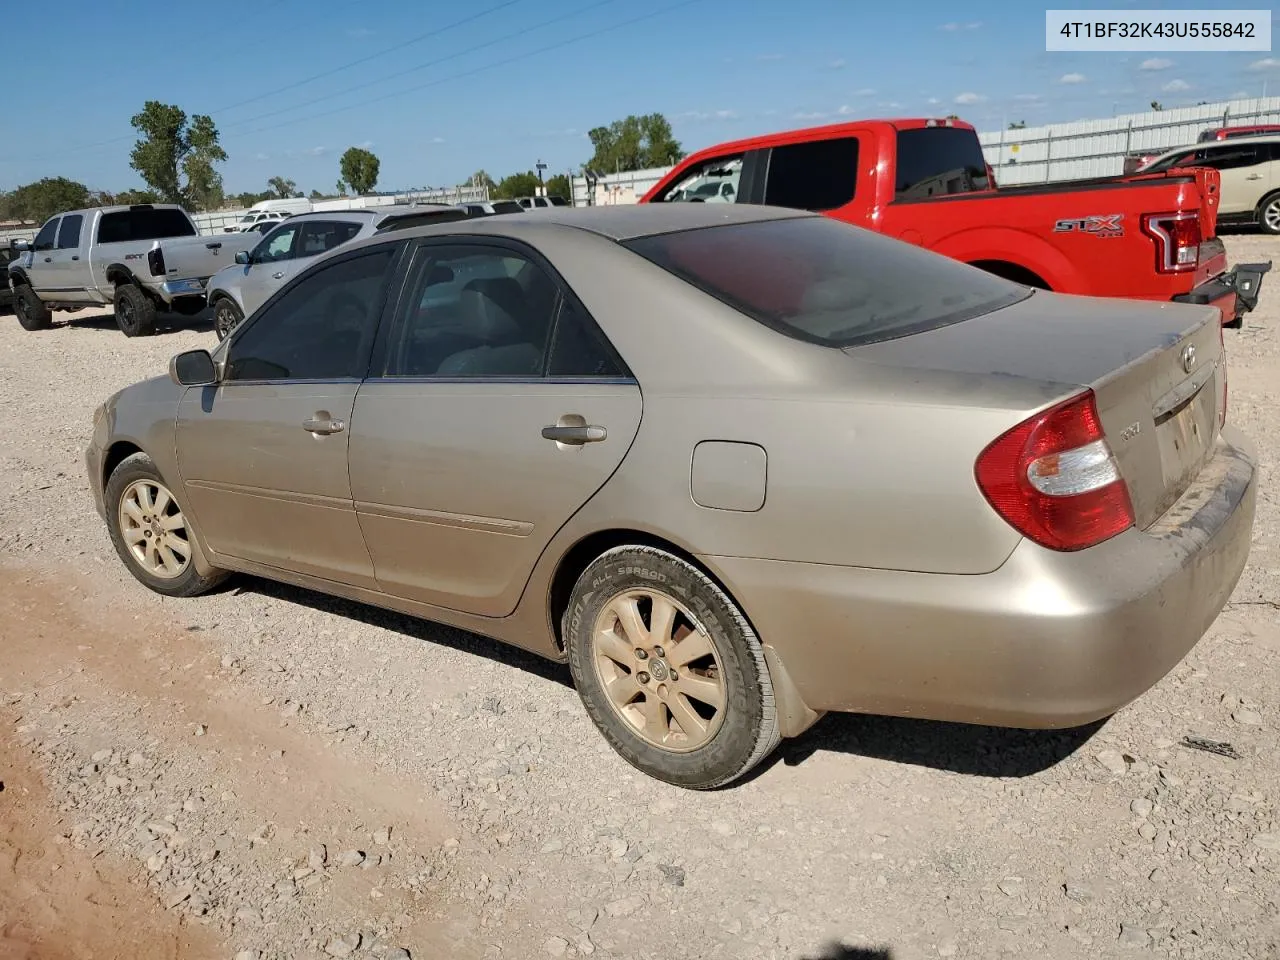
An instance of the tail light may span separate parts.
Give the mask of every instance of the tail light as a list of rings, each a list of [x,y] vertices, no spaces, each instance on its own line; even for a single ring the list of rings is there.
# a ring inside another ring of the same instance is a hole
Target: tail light
[[[999,515],[1022,534],[1043,547],[1061,551],[1076,551],[1101,543],[1134,525],[1135,520],[1129,492],[1101,427],[1092,390],[1088,391],[1027,419],[998,438],[983,451],[975,464],[975,477],[981,491]]]
[[[166,273],[166,266],[162,248],[156,247],[148,252],[147,256],[147,260],[150,272],[154,276],[164,276]]]
[[[1163,273],[1180,273],[1194,271],[1198,264],[1202,237],[1199,212],[1180,212],[1182,213],[1152,214],[1143,217],[1143,229],[1155,242],[1157,271]]]

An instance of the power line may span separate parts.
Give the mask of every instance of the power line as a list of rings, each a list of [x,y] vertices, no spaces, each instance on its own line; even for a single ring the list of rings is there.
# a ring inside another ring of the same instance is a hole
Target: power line
[[[707,0],[682,0],[658,10],[505,59],[481,66],[471,70],[438,79],[390,93],[355,104],[287,120],[242,132],[242,135],[248,135],[356,109],[361,109],[369,105],[468,77],[493,69],[521,61],[651,19]]]
[[[515,5],[524,0],[506,0],[495,6],[419,35],[363,57],[248,99],[211,111],[214,115],[226,112],[251,103],[257,102],[371,61],[405,48]]]
[[[526,35],[533,29],[538,29],[585,14],[599,8],[618,2],[618,0],[598,0],[592,3],[556,17],[542,21],[533,28],[524,28],[456,52],[447,56],[308,100],[251,117],[235,121],[227,126],[231,130],[265,119],[287,113],[342,96],[448,62],[512,39],[517,39]]]

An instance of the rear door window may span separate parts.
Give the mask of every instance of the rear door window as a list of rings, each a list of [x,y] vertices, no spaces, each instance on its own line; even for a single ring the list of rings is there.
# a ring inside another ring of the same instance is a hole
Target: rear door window
[[[986,190],[990,187],[984,153],[976,133],[966,128],[927,127],[898,131],[896,139],[897,153],[895,168],[895,199],[901,201],[916,200]]]
[[[305,257],[316,256],[329,251],[349,241],[359,233],[361,225],[353,222],[331,221],[310,221],[303,224],[299,241],[298,256]]]
[[[63,217],[59,231],[57,244],[59,249],[73,249],[79,247],[83,218],[82,214],[71,214]]]
[[[764,202],[769,205],[819,212],[836,209],[850,202],[856,194],[859,148],[859,142],[856,136],[802,142],[772,148],[769,155]]]
[[[856,346],[910,335],[958,322],[1004,307],[1032,295],[1032,290],[973,267],[827,217],[805,216],[674,232],[635,239],[623,244],[638,254],[753,319],[793,338],[833,347]]]

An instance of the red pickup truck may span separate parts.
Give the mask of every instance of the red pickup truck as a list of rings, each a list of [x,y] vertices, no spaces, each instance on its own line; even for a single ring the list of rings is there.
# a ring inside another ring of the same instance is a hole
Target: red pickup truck
[[[687,157],[647,193],[640,202],[746,202],[812,210],[925,247],[1030,286],[1073,294],[1213,304],[1221,310],[1224,324],[1235,325],[1256,305],[1262,278],[1271,263],[1239,265],[1228,271],[1225,248],[1216,235],[1220,174],[1209,168],[1180,169],[1162,173],[997,189],[973,126],[955,120],[907,119],[861,121],[782,133],[719,145]]]

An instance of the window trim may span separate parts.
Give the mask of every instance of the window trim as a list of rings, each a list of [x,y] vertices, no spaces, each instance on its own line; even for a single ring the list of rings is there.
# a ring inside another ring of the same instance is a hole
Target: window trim
[[[368,378],[371,360],[387,323],[387,313],[395,288],[403,284],[405,245],[402,240],[353,249],[316,261],[297,273],[233,330],[219,346],[222,356],[218,363],[220,371],[224,373],[228,370],[235,343],[267,315],[268,310],[296,286],[318,273],[362,256],[375,254],[389,248],[391,256],[387,277],[381,292],[381,301],[374,323],[374,335],[364,349],[362,362],[357,363],[357,375],[335,378],[219,379],[218,389],[243,385],[315,384],[360,383]]]
[[[635,376],[605,331],[562,275],[542,252],[528,244],[506,236],[470,233],[462,235],[436,235],[416,240],[403,253],[399,288],[392,304],[389,297],[372,352],[365,381],[383,384],[534,384],[638,384]],[[403,326],[402,306],[412,293],[419,252],[429,248],[465,246],[504,249],[531,262],[547,274],[557,289],[554,312],[543,353],[542,374],[538,376],[481,376],[473,377],[389,376],[386,372],[390,357],[390,348]],[[551,350],[555,342],[566,300],[579,310],[596,331],[602,344],[624,375],[615,377],[569,376],[552,377],[548,374]]]

